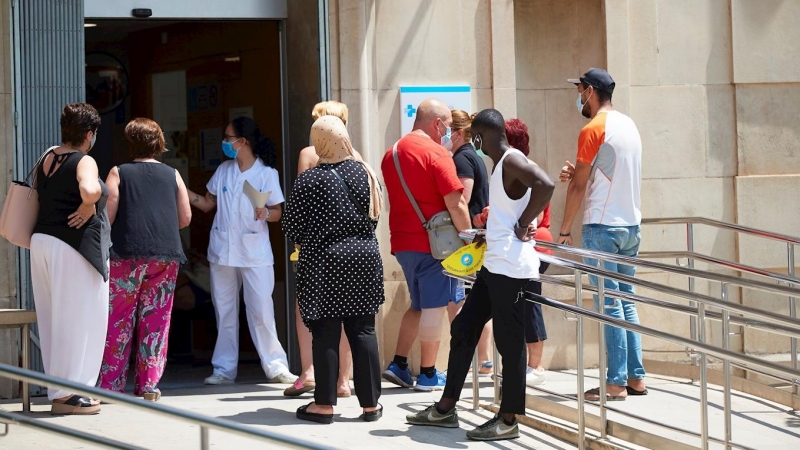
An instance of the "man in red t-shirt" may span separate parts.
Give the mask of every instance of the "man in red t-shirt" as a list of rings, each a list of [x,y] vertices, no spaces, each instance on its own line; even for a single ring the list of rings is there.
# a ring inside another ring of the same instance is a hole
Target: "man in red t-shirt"
[[[457,281],[443,274],[440,262],[432,257],[427,233],[403,188],[394,160],[392,146],[384,156],[381,167],[390,205],[389,225],[391,236],[391,249],[403,269],[411,297],[411,305],[401,322],[395,356],[382,377],[402,387],[410,387],[413,383],[407,361],[407,357],[415,340],[419,336],[421,351],[421,366],[415,389],[423,391],[443,390],[446,380],[445,375],[435,368],[441,336],[442,320],[449,302],[455,299]],[[450,108],[438,100],[429,99],[419,104],[413,130],[397,142],[396,147],[403,178],[426,221],[441,211],[449,211],[455,226],[460,231],[471,227],[467,204],[462,195],[463,186],[458,177],[451,153],[453,144],[450,140],[452,118]]]

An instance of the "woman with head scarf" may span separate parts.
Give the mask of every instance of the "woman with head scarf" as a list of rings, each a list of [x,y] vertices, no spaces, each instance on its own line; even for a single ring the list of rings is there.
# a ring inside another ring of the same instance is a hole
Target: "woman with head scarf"
[[[283,218],[283,230],[301,249],[298,266],[298,294],[301,317],[312,333],[312,349],[316,378],[315,401],[298,409],[298,419],[324,423],[333,423],[333,407],[337,402],[336,386],[339,366],[338,352],[342,325],[352,348],[355,392],[363,409],[362,421],[376,421],[382,416],[382,408],[378,403],[380,392],[380,367],[377,338],[375,332],[375,315],[384,300],[383,267],[375,231],[382,206],[382,193],[375,173],[363,161],[357,160],[344,123],[337,117],[323,116],[312,125],[311,138],[319,160],[319,165],[303,172],[294,184]]]

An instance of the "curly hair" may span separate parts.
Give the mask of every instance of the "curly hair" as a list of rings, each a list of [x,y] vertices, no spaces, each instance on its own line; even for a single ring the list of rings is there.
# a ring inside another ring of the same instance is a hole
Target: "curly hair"
[[[261,159],[266,166],[276,168],[277,162],[277,151],[274,144],[271,139],[261,133],[260,129],[254,121],[247,117],[241,117],[232,121],[231,124],[237,136],[245,139],[252,149],[255,156]]]
[[[513,147],[523,152],[527,157],[530,151],[529,146],[529,137],[527,125],[520,119],[510,119],[505,122],[505,131],[508,143]]]

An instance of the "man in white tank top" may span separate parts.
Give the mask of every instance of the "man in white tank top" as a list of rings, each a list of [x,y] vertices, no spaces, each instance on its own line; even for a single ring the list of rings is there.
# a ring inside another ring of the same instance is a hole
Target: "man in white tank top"
[[[577,86],[576,107],[590,122],[580,131],[576,164],[567,163],[560,175],[562,182],[569,182],[563,221],[558,242],[572,245],[571,230],[585,196],[581,248],[633,257],[637,256],[641,239],[640,232],[641,215],[640,204],[642,143],[637,127],[631,118],[613,109],[611,98],[616,83],[604,69],[590,69],[579,79],[568,80]],[[606,325],[605,329],[608,365],[606,380],[606,400],[625,400],[628,395],[646,395],[640,334]],[[606,296],[604,303],[604,314],[638,325],[639,321],[635,303]],[[635,276],[635,266],[604,262],[604,269],[629,276]],[[635,292],[632,285],[605,278],[604,285],[606,292],[617,290],[629,293]],[[586,400],[597,401],[600,395],[599,387],[585,392]],[[586,258],[586,264],[597,267],[598,260]],[[597,276],[589,275],[591,284],[597,286]],[[595,307],[599,310],[599,301],[595,295]]]
[[[517,438],[519,433],[515,415],[525,413],[526,350],[524,332],[524,293],[530,280],[539,278],[539,260],[529,227],[550,201],[555,186],[541,168],[529,162],[522,152],[509,146],[506,138],[504,119],[497,110],[488,109],[480,112],[471,123],[474,146],[489,156],[494,163],[494,171],[490,179],[489,200],[491,208],[487,224],[486,241],[487,248],[483,267],[479,273],[464,307],[451,326],[451,348],[449,357],[447,382],[441,400],[423,411],[406,416],[409,424],[455,428],[459,426],[455,405],[458,400],[483,328],[489,319],[494,319],[494,338],[502,359],[504,393],[499,415],[466,434],[472,440],[490,441]]]

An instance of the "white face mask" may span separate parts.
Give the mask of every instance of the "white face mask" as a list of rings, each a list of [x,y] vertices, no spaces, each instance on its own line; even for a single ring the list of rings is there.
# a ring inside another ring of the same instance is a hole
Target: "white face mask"
[[[591,97],[591,93],[589,97],[584,104],[581,100],[581,97],[582,93],[579,93],[576,100],[576,106],[580,114],[581,113],[582,114],[585,107]],[[587,89],[582,92],[586,92],[588,88]]]

